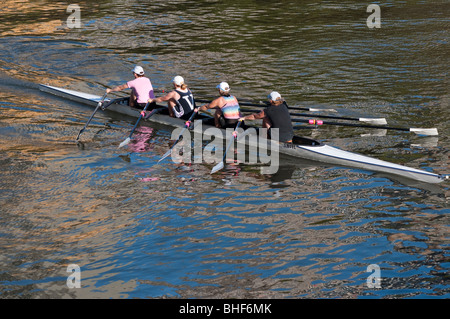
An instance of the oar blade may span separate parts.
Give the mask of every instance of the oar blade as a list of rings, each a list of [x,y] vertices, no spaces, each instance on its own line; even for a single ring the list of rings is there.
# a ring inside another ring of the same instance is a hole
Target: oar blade
[[[171,153],[172,149],[170,149],[159,159],[158,163],[159,163],[170,155],[171,155]]]
[[[211,174],[213,174],[222,169],[223,169],[224,165],[224,163],[222,160],[221,162],[214,166],[210,173]]]
[[[338,111],[334,109],[320,108],[305,108],[309,111],[314,112],[336,112]]]
[[[131,140],[131,138],[130,137],[126,138],[122,143],[121,142],[118,148],[121,148],[129,144]]]
[[[414,133],[419,135],[436,136],[438,135],[438,131],[437,128],[410,128],[410,131]]]
[[[82,134],[84,130],[84,128],[80,130],[76,138],[76,141],[78,141],[80,137],[81,133]]]
[[[359,118],[359,121],[362,122],[368,123],[376,125],[386,125],[387,123],[386,119],[384,118]]]

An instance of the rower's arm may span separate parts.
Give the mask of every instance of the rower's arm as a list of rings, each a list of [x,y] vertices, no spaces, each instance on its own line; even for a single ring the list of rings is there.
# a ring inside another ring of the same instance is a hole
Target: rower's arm
[[[107,93],[120,91],[128,88],[128,84],[125,84],[117,86],[112,89],[109,89],[109,87],[106,91]]]
[[[202,105],[202,106],[198,108],[199,111],[203,111],[203,112],[209,109],[218,108],[220,109],[220,105],[219,102],[220,98],[213,100],[211,103]]]
[[[153,99],[149,99],[150,104],[151,103],[154,102],[158,103],[168,101],[174,99],[172,100],[176,100],[176,95],[175,97],[176,92],[174,91],[169,92],[166,96],[160,97]]]
[[[265,113],[263,109],[261,112],[257,113],[255,113],[245,116],[240,119],[244,120],[250,120],[263,119],[265,117]]]

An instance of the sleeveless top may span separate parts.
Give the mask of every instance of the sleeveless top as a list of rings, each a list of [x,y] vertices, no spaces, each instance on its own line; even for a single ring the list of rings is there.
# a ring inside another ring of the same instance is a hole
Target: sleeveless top
[[[127,86],[131,89],[132,89],[136,98],[136,102],[139,103],[146,104],[149,98],[155,98],[153,89],[152,84],[149,78],[145,77],[139,77],[135,79],[127,82]]]
[[[223,117],[228,120],[235,120],[240,118],[240,108],[237,100],[235,96],[229,95],[231,96],[223,96],[224,99],[226,103],[226,105],[220,108],[223,114]]]
[[[176,104],[174,108],[174,112],[176,117],[178,118],[189,119],[189,118],[193,111],[195,107],[195,101],[192,93],[188,88],[187,92],[183,92],[179,90],[174,90],[180,95],[180,99],[176,101]]]
[[[287,104],[284,101],[283,104],[277,106],[275,105],[271,105],[266,108],[265,111],[266,116],[268,117],[271,123],[273,128],[279,128],[279,142],[286,142],[292,140],[294,134],[291,120]]]

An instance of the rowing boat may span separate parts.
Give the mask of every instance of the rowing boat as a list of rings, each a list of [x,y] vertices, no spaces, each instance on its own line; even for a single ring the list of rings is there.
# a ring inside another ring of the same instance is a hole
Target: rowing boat
[[[275,149],[270,146],[276,143],[278,143],[277,148],[280,153],[295,157],[339,166],[355,168],[387,174],[391,174],[427,183],[439,183],[449,178],[449,175],[442,175],[389,162],[347,151],[325,144],[310,138],[295,136],[292,143],[280,143],[271,140],[267,144],[269,149]],[[96,107],[102,97],[96,95],[42,84],[39,87],[41,91],[45,92],[70,100],[91,106]],[[127,98],[111,100],[105,99],[105,103],[110,103],[107,110],[133,117],[139,117],[141,110],[129,107]],[[167,112],[160,114],[154,114],[149,120],[153,122],[178,128],[184,127],[186,121],[168,116]],[[251,138],[247,138],[239,140],[243,143],[250,143]],[[206,121],[202,121],[204,133],[210,125],[205,125]],[[224,137],[229,138],[230,133],[225,132]],[[265,143],[259,142],[259,147]]]

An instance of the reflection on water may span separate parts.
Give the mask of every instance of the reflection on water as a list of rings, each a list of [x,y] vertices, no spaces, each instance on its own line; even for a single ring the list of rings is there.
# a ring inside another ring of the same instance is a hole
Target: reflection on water
[[[142,64],[158,89],[169,87],[174,74],[182,74],[197,95],[214,95],[216,82],[227,80],[238,97],[261,100],[273,89],[279,90],[291,105],[336,107],[343,115],[383,116],[399,126],[437,127],[441,135],[431,140],[390,131],[380,134],[368,130],[337,127],[299,130],[305,134],[342,148],[426,169],[448,173],[448,101],[444,2],[407,4],[383,3],[381,30],[370,30],[365,27],[366,5],[353,2],[268,2],[144,1],[125,3],[118,1],[80,1],[82,28],[73,30],[64,27],[66,4],[45,1],[37,2],[5,1],[0,18],[0,149],[0,239],[0,297],[5,298],[136,298],[167,297],[204,298],[385,298],[429,297],[448,298],[447,277],[448,185],[422,185],[367,172],[284,158],[280,170],[275,175],[260,175],[259,166],[228,164],[218,173],[210,176],[211,164],[184,165],[157,161],[170,147],[171,129],[143,121],[126,148],[117,147],[129,134],[136,120],[98,111],[78,146],[74,139],[94,110],[38,92],[35,85],[46,83],[101,95],[105,87],[121,84],[130,78],[132,66]],[[81,289],[69,289],[66,285],[68,264],[79,264],[82,272]],[[367,288],[367,267],[373,263],[381,267],[382,289]]]

